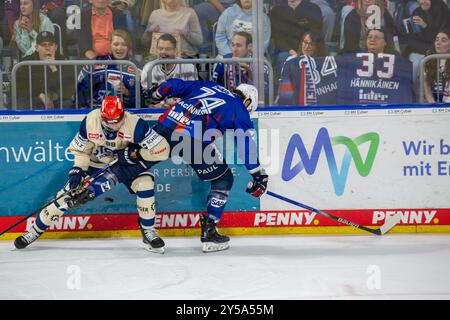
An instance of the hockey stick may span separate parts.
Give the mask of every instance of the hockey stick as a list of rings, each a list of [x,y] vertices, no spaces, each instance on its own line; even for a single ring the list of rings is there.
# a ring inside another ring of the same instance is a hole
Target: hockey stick
[[[377,235],[383,235],[391,229],[400,222],[400,218],[398,215],[386,217],[385,223],[379,228],[375,229],[365,227],[340,217],[338,217],[320,210],[314,208],[296,201],[292,200],[280,195],[270,191],[267,191],[267,194],[271,196],[279,199],[294,205],[316,213],[322,215],[339,222],[371,233]]]
[[[85,189],[89,184],[91,184],[93,180],[102,174],[114,164],[118,161],[114,159],[114,161],[106,165],[100,169],[87,179],[83,181],[83,183],[78,187],[74,189],[66,191],[31,213],[18,221],[14,224],[1,232],[0,231],[0,236],[12,229],[24,221],[38,213],[45,208],[54,202],[67,195],[71,192],[79,188]]]

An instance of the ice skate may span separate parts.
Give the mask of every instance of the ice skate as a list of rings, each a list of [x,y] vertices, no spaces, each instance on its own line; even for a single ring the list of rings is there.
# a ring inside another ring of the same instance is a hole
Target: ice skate
[[[213,252],[218,251],[225,250],[229,248],[229,242],[230,238],[227,236],[219,234],[216,226],[216,222],[212,219],[208,218],[206,215],[202,215],[200,219],[201,231],[201,236],[202,248],[203,252]]]
[[[39,233],[33,226],[30,231],[26,232],[24,235],[20,236],[15,239],[14,244],[17,249],[24,249],[38,238],[40,237],[42,233]]]
[[[140,226],[143,239],[143,242],[144,248],[151,252],[153,252],[163,254],[165,250],[164,246],[165,246],[163,239],[158,236],[157,235],[157,231],[155,228],[147,229],[143,229],[138,219],[139,226]]]

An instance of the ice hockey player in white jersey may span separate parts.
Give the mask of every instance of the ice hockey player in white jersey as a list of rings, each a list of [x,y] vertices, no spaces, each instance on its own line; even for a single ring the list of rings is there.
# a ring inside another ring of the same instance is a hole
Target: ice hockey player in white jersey
[[[167,140],[154,132],[144,120],[124,110],[123,104],[119,97],[113,96],[106,96],[103,101],[100,109],[95,109],[88,114],[80,124],[80,129],[70,144],[70,150],[74,155],[74,164],[69,173],[69,181],[57,195],[62,195],[65,191],[69,191],[67,195],[58,198],[40,212],[30,230],[15,240],[14,244],[17,249],[23,249],[33,242],[68,210],[78,207],[111,189],[119,183],[123,183],[137,198],[138,223],[140,227],[144,244],[150,251],[163,253],[165,243],[158,235],[154,226],[155,218],[154,179],[148,169],[154,163],[168,158],[170,148]],[[113,164],[102,174],[93,179],[90,184],[81,188],[85,179],[116,159],[118,160]]]

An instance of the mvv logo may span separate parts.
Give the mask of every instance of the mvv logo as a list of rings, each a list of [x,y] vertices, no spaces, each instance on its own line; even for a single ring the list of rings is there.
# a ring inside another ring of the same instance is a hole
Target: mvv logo
[[[336,195],[341,196],[344,192],[350,166],[352,159],[359,174],[363,177],[368,176],[372,168],[379,145],[379,135],[374,132],[370,132],[353,139],[343,136],[330,137],[326,128],[321,128],[318,133],[310,157],[299,134],[292,135],[285,154],[282,171],[282,179],[285,181],[290,181],[304,169],[308,175],[314,174],[317,166],[322,149],[323,149],[326,157],[329,170]],[[333,147],[337,145],[344,145],[347,149],[343,157],[340,170],[338,170]],[[369,149],[365,160],[363,160],[358,148],[358,146],[369,141],[370,143]],[[296,152],[300,155],[300,161],[292,167],[293,158]]]

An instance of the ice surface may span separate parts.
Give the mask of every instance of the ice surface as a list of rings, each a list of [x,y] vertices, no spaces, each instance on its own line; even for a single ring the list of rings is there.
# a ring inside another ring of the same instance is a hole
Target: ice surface
[[[149,252],[140,247],[140,238],[100,239],[39,240],[23,251],[13,250],[12,241],[0,241],[0,299],[211,299],[450,299],[450,235],[387,235],[383,236],[232,236],[230,250],[213,253],[202,253],[199,237],[166,237],[166,253],[162,255]]]

